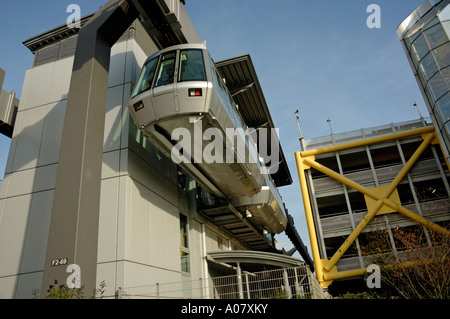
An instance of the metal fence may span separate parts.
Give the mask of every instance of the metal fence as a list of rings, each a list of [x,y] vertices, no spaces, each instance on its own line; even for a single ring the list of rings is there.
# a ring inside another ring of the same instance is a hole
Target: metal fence
[[[153,285],[136,287],[119,288],[117,298],[142,299],[168,299],[172,298],[177,299],[323,299],[327,297],[320,285],[307,266],[301,266],[302,267],[287,268],[257,272],[252,273],[248,272],[244,272],[240,275],[235,275],[211,278],[207,280],[202,279],[185,281],[172,283],[157,283]]]

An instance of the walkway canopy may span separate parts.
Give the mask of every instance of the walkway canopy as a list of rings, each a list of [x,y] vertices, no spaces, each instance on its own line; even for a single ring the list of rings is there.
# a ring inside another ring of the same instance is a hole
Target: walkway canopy
[[[211,252],[207,254],[207,261],[219,264],[224,264],[241,268],[243,271],[256,272],[270,269],[289,268],[293,267],[304,266],[305,262],[299,259],[286,255],[274,253],[257,251],[235,250],[230,251],[225,251]]]

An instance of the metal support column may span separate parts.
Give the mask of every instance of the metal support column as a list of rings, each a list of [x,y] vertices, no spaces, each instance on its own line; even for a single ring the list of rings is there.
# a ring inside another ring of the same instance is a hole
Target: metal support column
[[[298,275],[297,271],[298,267],[297,267],[293,269],[294,273],[294,281],[295,293],[297,297],[297,298],[304,295],[303,294],[301,290],[301,287],[298,280]]]
[[[49,287],[57,281],[59,285],[64,284],[70,274],[66,272],[67,265],[58,265],[60,260],[67,260],[67,264],[78,264],[81,273],[76,274],[80,280],[86,297],[90,297],[96,286],[98,231],[104,130],[110,57],[111,48],[120,37],[138,16],[138,10],[126,0],[109,0],[79,32],[67,105],[63,131],[48,242],[41,294],[42,299],[47,296]]]
[[[312,209],[305,173],[306,169],[300,152],[296,152],[295,155],[298,173],[303,202],[304,207],[305,211],[305,215],[308,229],[314,264],[314,267],[316,274],[317,279],[321,282],[323,281],[323,267],[319,249],[318,239],[316,231]]]
[[[206,240],[206,231],[205,224],[202,223],[201,226],[202,249],[203,261],[203,275],[205,279],[204,282],[203,288],[205,292],[206,299],[209,299],[209,273],[207,257]]]
[[[238,291],[239,299],[244,299],[243,286],[242,276],[242,272],[239,261],[238,263],[237,261],[236,271],[237,269],[237,275],[238,287]]]
[[[286,295],[287,299],[292,299],[292,293],[289,282],[288,274],[286,269],[284,267],[283,269],[283,281]]]

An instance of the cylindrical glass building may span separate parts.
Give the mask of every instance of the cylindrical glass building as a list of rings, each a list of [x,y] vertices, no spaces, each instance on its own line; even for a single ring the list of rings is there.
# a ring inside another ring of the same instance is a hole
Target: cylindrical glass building
[[[428,0],[423,3],[403,21],[397,29],[397,33],[403,45],[412,68],[427,105],[428,110],[437,130],[438,130],[445,157],[449,160],[450,136],[450,0]]]

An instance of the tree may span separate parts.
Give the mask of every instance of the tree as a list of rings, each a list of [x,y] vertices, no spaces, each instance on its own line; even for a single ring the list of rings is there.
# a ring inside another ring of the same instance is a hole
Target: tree
[[[422,227],[413,227],[397,228],[392,231],[397,249],[397,253],[387,249],[390,245],[386,230],[382,231],[373,232],[368,235],[369,240],[367,244],[362,248],[362,252],[368,264],[376,264],[380,266],[382,287],[397,293],[399,297],[410,299],[446,299],[450,298],[450,263],[449,259],[450,247],[449,237],[428,230],[430,240],[432,245],[428,245],[425,236],[424,231]]]

